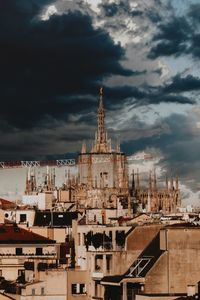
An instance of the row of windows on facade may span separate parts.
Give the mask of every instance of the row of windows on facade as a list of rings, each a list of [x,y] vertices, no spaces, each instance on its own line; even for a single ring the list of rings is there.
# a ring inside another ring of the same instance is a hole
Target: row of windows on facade
[[[95,233],[91,231],[87,233],[78,233],[78,246],[85,246],[87,243],[88,235],[92,236],[91,237],[96,235],[97,234],[102,236],[102,245],[105,245],[108,241],[112,244],[114,242],[114,238],[116,243],[119,246],[123,246],[125,242],[125,231],[123,230],[115,230],[117,231],[101,232],[95,232]],[[91,243],[88,244],[91,245]]]
[[[45,288],[43,287],[41,287],[41,295],[44,295],[45,293]],[[32,290],[32,295],[36,295],[36,291],[34,287]]]
[[[23,250],[23,248],[15,248],[15,255],[24,255]],[[43,252],[43,248],[36,248],[35,251],[35,255],[41,255],[45,254]],[[13,255],[13,253],[0,253],[0,255]],[[30,254],[33,255],[33,253]]]
[[[71,285],[71,293],[74,294],[86,294],[86,284],[82,283],[75,283]],[[45,293],[45,288],[43,287],[41,287],[41,295],[44,295]],[[32,295],[36,295],[36,290],[34,287],[32,290]]]

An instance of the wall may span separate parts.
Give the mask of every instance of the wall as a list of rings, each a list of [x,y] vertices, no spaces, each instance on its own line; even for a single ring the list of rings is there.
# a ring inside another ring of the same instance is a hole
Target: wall
[[[117,255],[116,260],[117,264],[113,263],[113,265],[117,268],[121,266],[122,265],[117,262],[119,258],[124,252],[126,256],[125,261],[128,257],[128,255],[126,252],[122,251],[121,252],[122,248],[117,248],[115,237],[116,233],[116,231],[122,231],[126,232],[132,227],[124,226],[120,226],[114,227],[110,226],[90,225],[81,225],[77,226],[77,222],[73,220],[73,235],[75,239],[76,249],[76,261],[79,263],[80,267],[84,269],[87,268],[87,262],[85,258],[87,257],[86,252],[86,247],[84,243],[84,234],[87,234],[90,230],[94,234],[98,232],[99,233],[105,233],[108,237],[111,231],[112,233],[112,249],[108,250],[107,251],[113,254],[113,258],[116,254]],[[96,249],[92,246],[89,246],[88,249],[89,250],[88,255],[92,254],[93,253],[95,254],[101,251],[106,252],[106,249],[102,249],[101,247]],[[124,267],[123,263],[122,267]]]
[[[157,234],[159,231],[163,226],[164,225],[145,225],[143,226],[139,226],[135,227],[132,232],[130,232],[126,240],[126,249],[127,251],[138,250],[142,251],[142,250],[146,248],[146,247]]]
[[[125,167],[125,155],[122,153],[106,153],[102,154],[80,154],[78,160],[78,168],[80,176],[80,183],[82,183],[86,184],[87,182],[89,166],[89,163],[91,163],[91,171],[93,186],[95,187],[97,183],[97,188],[103,187],[103,185],[106,186],[106,185],[111,188],[122,184],[119,177],[118,176],[123,174],[123,171]],[[102,180],[100,173],[108,173],[107,179]]]
[[[23,195],[22,198],[22,203],[24,204],[33,205],[37,205],[38,203],[38,195]]]
[[[56,241],[56,243],[63,243],[65,242],[66,232],[66,228],[64,227],[40,227],[34,226],[29,228],[31,231],[35,233],[43,236]]]
[[[123,251],[114,253],[113,258],[113,274],[115,274],[119,275],[125,273],[132,264],[137,258],[139,256],[140,252],[139,250],[134,250],[136,251]]]
[[[89,279],[89,275],[88,271],[76,270],[68,270],[67,275],[67,293],[68,291],[67,298],[69,300],[77,300],[82,299],[86,300],[90,299],[90,292]],[[72,294],[72,290],[71,289],[72,284],[76,284],[77,283],[82,283],[86,285],[86,294]]]
[[[26,223],[28,222],[28,225],[31,226],[32,226],[34,222],[35,212],[35,210],[16,210],[16,222],[17,224],[20,223],[20,216],[21,214],[25,214],[26,216],[26,222],[23,223]]]
[[[169,258],[169,289],[171,293],[178,292],[187,292],[187,285],[195,285],[199,281],[200,265],[200,228],[184,228],[180,229],[170,229],[166,231],[168,244]]]
[[[52,209],[52,202],[54,198],[53,192],[47,192],[43,193],[39,193],[38,196],[38,209],[43,210],[48,209]]]
[[[57,252],[57,245],[41,245],[43,244],[33,245],[14,244],[12,245],[1,245],[0,250],[1,258],[0,265],[0,269],[2,272],[2,276],[6,278],[4,279],[11,280],[16,280],[18,276],[18,270],[23,270],[24,268],[24,262],[28,260],[29,257],[34,256],[34,258],[40,257],[41,260],[46,258],[47,259],[51,260],[56,258],[56,254],[52,255],[50,255]],[[20,255],[16,256],[15,251],[16,248],[23,248],[23,255]],[[43,255],[36,255],[36,248],[43,248]]]
[[[70,200],[69,190],[62,190],[60,189],[56,192],[58,193],[58,197],[57,197],[60,203],[61,202],[69,202]]]
[[[1,209],[0,210],[0,223],[4,223],[4,215],[6,211],[5,211]]]
[[[140,295],[136,295],[136,296],[135,300],[172,300],[177,299],[177,296],[160,296],[162,295],[156,296]]]
[[[35,205],[41,210],[50,209],[52,209],[52,202],[54,198],[54,196],[53,192],[43,192],[45,193],[40,193],[37,195],[23,195],[22,197],[22,201],[24,204]]]
[[[48,228],[46,227],[41,227],[31,226],[33,227],[29,227],[29,230],[35,233],[45,237],[48,237]],[[21,227],[25,229],[27,229],[27,227],[22,225],[23,224],[19,224],[19,227]]]
[[[17,259],[12,258],[8,259],[2,259],[1,266],[0,264],[0,268],[2,271],[2,275],[6,280],[10,280],[13,281],[17,279],[18,275],[18,270],[22,270],[23,268],[23,263],[22,261],[20,265],[20,261]]]
[[[67,290],[67,271],[63,269],[52,269],[50,270],[38,272],[38,281],[31,283],[26,285],[25,289],[22,290],[22,294],[20,300],[41,300],[39,299],[48,300],[52,300],[56,299],[61,300],[66,300]],[[32,295],[32,289],[35,289],[35,295]],[[43,292],[42,290],[43,287]]]
[[[67,293],[67,271],[66,271],[63,269],[54,269],[44,272],[40,272],[40,280],[44,280],[45,282],[45,291],[47,295],[54,295],[54,297],[55,297],[68,294]]]
[[[168,228],[161,230],[161,237],[162,235],[161,243],[162,249],[167,249],[164,253],[148,273],[145,279],[145,293],[187,293],[187,285],[196,285],[199,280],[200,264],[200,228],[196,228],[184,227],[177,228],[173,228]]]
[[[145,278],[145,293],[150,294],[157,293],[159,294],[168,293],[169,276],[168,271],[168,266],[167,268],[168,262],[168,254],[166,251],[158,260],[154,265],[150,271],[148,273]]]

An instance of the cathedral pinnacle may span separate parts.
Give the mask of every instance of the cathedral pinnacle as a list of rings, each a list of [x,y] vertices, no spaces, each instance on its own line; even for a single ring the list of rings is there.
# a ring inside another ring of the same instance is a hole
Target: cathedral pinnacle
[[[103,87],[101,87],[99,93],[99,103],[98,114],[100,110],[101,112],[103,110],[104,111],[103,98]],[[105,113],[104,112],[104,117],[105,117]]]
[[[94,152],[102,153],[106,153],[110,151],[109,146],[108,148],[107,133],[105,127],[105,111],[103,101],[103,87],[101,87],[99,93],[99,104],[97,116],[97,131],[95,135],[95,144],[92,150]]]

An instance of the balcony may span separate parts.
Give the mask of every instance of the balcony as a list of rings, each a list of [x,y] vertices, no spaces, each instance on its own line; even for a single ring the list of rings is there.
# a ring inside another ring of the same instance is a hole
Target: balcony
[[[104,276],[103,272],[99,271],[96,271],[92,273],[92,278],[95,279],[102,279]]]
[[[46,253],[38,255],[39,254],[31,253],[23,253],[19,255],[17,255],[14,253],[0,253],[0,258],[23,258],[28,256],[29,257],[40,258],[49,257],[53,258],[51,257],[55,257],[57,256],[56,252],[51,252],[53,253]]]
[[[113,247],[112,242],[103,242],[103,250],[106,250],[104,251],[108,250],[107,251],[112,250],[113,250]]]
[[[46,271],[48,269],[56,269],[58,268],[58,264],[56,262],[52,263],[41,262],[37,264],[37,270],[40,271]],[[34,263],[33,261],[26,261],[25,263],[24,261],[24,266],[25,270],[30,270],[34,271],[35,268]]]

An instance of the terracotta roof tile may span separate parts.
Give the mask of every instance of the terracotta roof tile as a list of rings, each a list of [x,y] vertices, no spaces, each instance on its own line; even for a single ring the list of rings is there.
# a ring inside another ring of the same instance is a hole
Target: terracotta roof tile
[[[34,233],[31,231],[21,228],[20,228],[15,224],[0,224],[0,244],[13,244],[11,243],[20,244],[35,244],[41,243],[46,244],[51,244],[55,243],[55,241],[47,238],[38,234]]]
[[[15,208],[17,206],[15,202],[1,198],[0,199],[0,208],[4,209]]]

